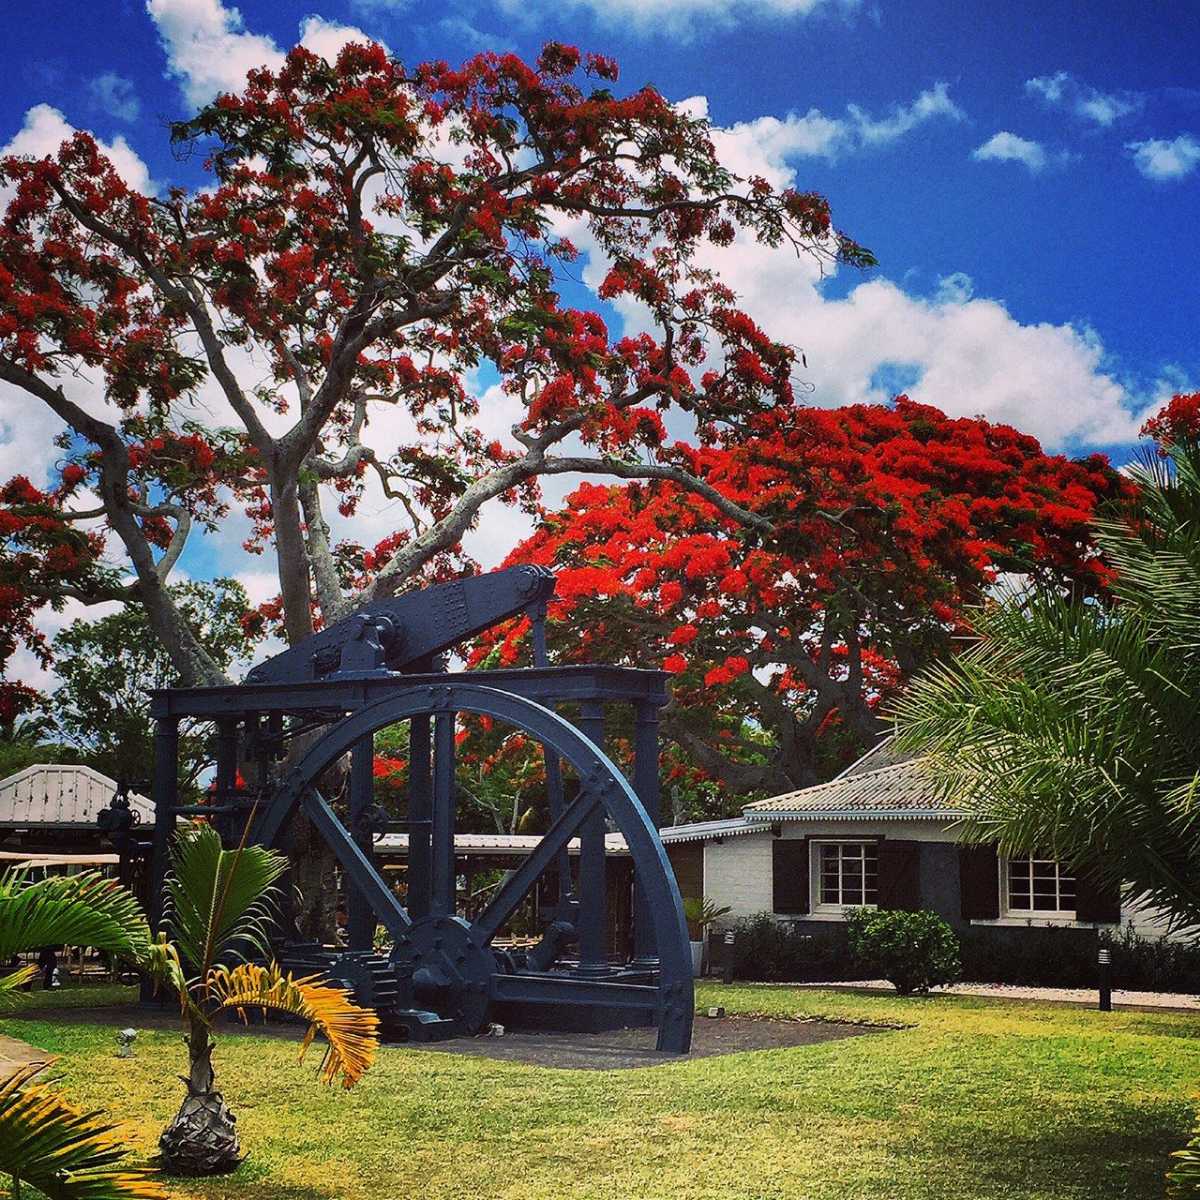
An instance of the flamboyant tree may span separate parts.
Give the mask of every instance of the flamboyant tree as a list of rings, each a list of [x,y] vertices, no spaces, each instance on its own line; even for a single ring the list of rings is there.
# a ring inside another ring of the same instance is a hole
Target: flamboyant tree
[[[510,558],[556,566],[560,572],[549,632],[559,655],[663,667],[675,677],[664,729],[677,748],[675,772],[682,779],[715,778],[734,794],[809,785],[881,734],[879,706],[918,666],[947,651],[966,605],[978,600],[1000,573],[1012,573],[1092,595],[1103,590],[1108,574],[1089,527],[1102,503],[1125,496],[1129,487],[1100,454],[1078,461],[1045,454],[1034,438],[981,419],[956,419],[900,396],[894,405],[778,412],[738,443],[680,449],[688,468],[731,503],[752,513],[756,524],[728,518],[704,496],[668,481],[579,487],[560,511],[544,513],[538,529]],[[529,625],[513,622],[476,648],[475,662],[516,662]]]
[[[67,426],[58,480],[8,486],[2,586],[21,555],[43,556],[20,597],[0,600],[17,614],[0,652],[31,631],[33,608],[65,595],[140,603],[184,683],[216,683],[223,675],[169,592],[170,573],[195,529],[216,529],[235,505],[254,523],[248,547],[273,553],[279,580],[278,617],[289,642],[342,615],[354,597],[388,595],[424,574],[454,569],[460,540],[489,500],[535,506],[539,477],[571,471],[667,480],[705,495],[710,509],[732,523],[755,518],[695,474],[695,453],[665,439],[663,417],[682,412],[700,448],[735,443],[792,406],[793,350],[773,342],[736,308],[733,294],[695,262],[698,249],[743,235],[803,253],[867,265],[871,255],[834,229],[822,197],[735,177],[717,161],[706,123],[676,109],[651,87],[617,96],[613,61],[550,43],[533,66],[514,55],[481,54],[454,70],[442,61],[408,68],[377,45],[347,45],[332,64],[298,47],[279,70],[253,70],[241,95],[224,95],[172,133],[177,144],[200,147],[212,175],[205,187],[147,195],[132,189],[88,134],[78,133],[51,156],[0,161],[11,198],[0,222],[0,378],[31,404],[46,404]],[[651,332],[614,339],[599,314],[570,307],[559,292],[579,253],[570,233],[612,265],[601,295],[637,297],[649,314]],[[409,516],[405,527],[371,550],[334,540],[326,515],[331,502],[349,516],[369,486],[399,501]],[[495,381],[517,415],[509,447],[480,433],[480,396]]]

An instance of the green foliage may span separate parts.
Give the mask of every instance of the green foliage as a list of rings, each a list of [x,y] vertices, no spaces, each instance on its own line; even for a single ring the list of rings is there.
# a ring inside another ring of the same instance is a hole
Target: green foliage
[[[1172,1164],[1166,1175],[1167,1190],[1166,1194],[1167,1200],[1200,1200],[1200,1123],[1198,1123],[1191,1138],[1183,1149],[1175,1151],[1171,1154]]]
[[[382,1047],[364,1082],[351,1093],[302,1086],[294,1077],[297,1039],[233,1023],[221,1034],[225,1091],[239,1097],[238,1128],[254,1157],[225,1180],[171,1183],[177,1200],[379,1200],[381,1194],[447,1200],[476,1196],[508,1200],[668,1200],[1117,1200],[1161,1200],[1169,1154],[1189,1138],[1200,1060],[1196,1015],[1117,1011],[940,995],[931,1000],[876,993],[699,983],[696,1006],[723,1005],[735,1020],[697,1023],[701,1032],[746,1030],[755,1014],[792,1022],[820,1017],[871,1025],[858,1036],[780,1050],[704,1056],[645,1071],[565,1070],[411,1045]],[[25,1019],[7,1031],[62,1055],[56,1067],[75,1098],[132,1116],[131,1147],[140,1162],[155,1154],[157,1133],[176,1103],[178,1038],[173,1029],[144,1028],[132,1061],[113,1056],[113,1015],[63,1014]]]
[[[831,923],[820,930],[808,929],[802,931],[791,925],[780,922],[771,912],[761,912],[734,922],[733,977],[743,980],[782,982],[831,981],[849,978],[850,962],[843,925]]]
[[[0,1171],[13,1178],[13,1197],[22,1196],[22,1185],[29,1184],[51,1200],[165,1200],[166,1192],[149,1169],[125,1166],[128,1150],[124,1131],[105,1118],[101,1112],[82,1110],[45,1085],[32,1081],[40,1066],[31,1064],[0,1080]]]
[[[55,668],[61,683],[48,702],[59,732],[83,753],[85,762],[114,779],[147,780],[152,772],[153,754],[148,689],[172,686],[177,676],[169,656],[150,627],[144,609],[128,605],[115,613],[94,621],[76,620],[56,636],[53,645]],[[172,599],[216,664],[224,670],[249,657],[252,646],[239,621],[249,603],[243,587],[232,579],[219,579],[210,583],[188,582],[170,588]],[[210,758],[207,735],[193,722],[183,722],[180,743],[181,779],[190,784]]]
[[[219,835],[208,825],[196,825],[179,835],[172,849],[172,868],[167,880],[164,922],[183,962],[203,979],[212,965],[242,958],[251,950],[268,956],[267,923],[270,918],[274,884],[287,869],[287,858],[262,846],[248,846],[233,850],[223,850]]]
[[[703,930],[713,924],[731,911],[731,906],[719,906],[710,898],[688,897],[683,900],[684,915],[687,921]]]
[[[901,995],[924,994],[932,987],[953,983],[960,977],[961,968],[957,936],[945,920],[935,913],[924,910],[915,912],[863,909],[852,910],[847,917],[848,942],[853,958],[872,976],[877,975],[889,980]]]
[[[966,835],[998,844],[1005,854],[1045,849],[1074,865],[1097,864],[1106,881],[1124,880],[1186,926],[1200,924],[1200,640],[1200,447],[1188,440],[1168,447],[1169,460],[1149,460],[1133,473],[1139,489],[1138,510],[1126,521],[1107,521],[1098,528],[1098,542],[1115,570],[1118,604],[1111,610],[1040,587],[971,614],[978,642],[954,660],[921,676],[897,707],[903,745],[927,750],[930,766],[945,793],[969,813]]]
[[[17,868],[0,873],[0,962],[6,962],[15,954],[59,944],[84,945],[140,962],[150,942],[150,930],[138,902],[126,889],[94,872],[32,879],[28,870]]]

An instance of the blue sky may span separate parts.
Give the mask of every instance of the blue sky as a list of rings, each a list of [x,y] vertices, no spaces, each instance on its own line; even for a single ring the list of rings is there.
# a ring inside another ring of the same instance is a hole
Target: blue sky
[[[530,57],[550,37],[611,54],[621,63],[623,88],[649,82],[713,120],[719,149],[735,168],[827,193],[840,226],[877,252],[881,267],[866,275],[844,271],[826,280],[752,247],[738,247],[719,264],[769,331],[805,348],[814,404],[883,399],[900,387],[955,414],[983,414],[1035,432],[1052,450],[1108,450],[1119,463],[1129,457],[1141,419],[1174,391],[1200,389],[1200,349],[1195,338],[1200,270],[1200,5],[1186,3],[840,0],[452,0],[436,5],[390,0],[247,0],[236,8],[219,0],[16,0],[5,7],[11,55],[0,79],[0,147],[46,154],[71,127],[92,129],[133,177],[151,187],[200,182],[198,164],[173,158],[164,126],[299,40],[330,54],[358,30],[381,40],[407,62],[437,56],[456,61],[481,48],[514,49]],[[0,475],[52,460],[52,427],[10,394],[0,394]],[[188,552],[191,570],[252,570],[237,560],[232,539]],[[395,517],[382,504],[358,517],[357,541],[390,531]],[[503,553],[517,530],[495,526],[479,536]],[[583,278],[593,284],[604,268],[595,262]]]
[[[845,3],[816,0],[459,0],[437,5],[369,0],[306,0],[221,6],[218,0],[9,4],[9,24],[19,52],[0,81],[0,144],[18,132],[33,105],[50,104],[72,125],[126,140],[158,183],[196,180],[196,165],[174,161],[164,136],[164,121],[184,115],[209,84],[188,75],[186,37],[221,23],[230,42],[195,49],[209,60],[250,55],[261,46],[289,47],[308,18],[364,30],[406,59],[461,56],[486,46],[532,53],[551,36],[616,54],[629,87],[651,80],[673,101],[704,95],[713,123],[725,127],[818,116],[836,127],[824,147],[798,146],[809,126],[782,129],[783,160],[800,184],[829,194],[840,224],[877,252],[882,266],[875,274],[917,300],[936,298],[947,277],[973,297],[997,300],[1020,326],[1072,326],[1103,346],[1097,366],[1128,392],[1123,403],[1138,410],[1170,388],[1200,381],[1200,351],[1194,338],[1199,252],[1195,231],[1200,213],[1200,85],[1200,7],[1192,4],[886,2]],[[1098,445],[1124,453],[1110,423],[1081,421],[1063,433],[1036,419],[1028,423],[1048,441],[1072,450]],[[900,136],[862,134],[913,107],[923,93],[945,100]],[[920,354],[915,365],[897,361],[870,372],[878,386],[921,379]],[[827,300],[843,298],[864,279],[845,272],[821,288]],[[807,336],[805,350],[820,362],[821,343]]]

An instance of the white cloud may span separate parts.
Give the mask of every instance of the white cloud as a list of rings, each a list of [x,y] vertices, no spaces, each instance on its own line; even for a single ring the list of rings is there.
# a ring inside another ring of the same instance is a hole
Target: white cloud
[[[276,70],[282,63],[285,53],[271,37],[246,31],[239,9],[223,5],[220,0],[147,0],[147,11],[157,27],[168,61],[168,75],[178,80],[188,103],[200,107],[222,92],[239,92],[244,88],[247,72],[262,65]],[[307,17],[300,27],[300,42],[319,55],[331,59],[349,41],[372,41],[360,28],[333,23],[315,15]]]
[[[966,113],[948,97],[948,84],[939,81],[934,87],[923,92],[909,106],[895,106],[887,117],[875,119],[857,105],[850,105],[848,109],[861,144],[869,146],[888,144],[899,139],[921,124],[939,116],[962,121]]]
[[[798,19],[822,12],[850,14],[861,6],[861,0],[499,0],[499,7],[506,15],[528,25],[551,19],[561,27],[568,13],[582,11],[590,14],[602,25],[642,36],[655,35],[686,39],[705,29],[728,29],[744,21]]]
[[[121,121],[134,122],[140,114],[141,104],[131,81],[113,72],[105,72],[89,81],[88,90],[95,104],[109,115]]]
[[[963,120],[965,113],[949,98],[947,83],[939,82],[906,105],[895,105],[887,116],[875,118],[859,105],[849,104],[845,117],[829,116],[814,107],[804,114],[792,112],[781,118],[768,115],[724,129],[717,127],[712,132],[721,162],[739,176],[761,175],[777,187],[789,181],[792,173],[788,161],[816,156],[831,161],[853,151],[884,146],[909,134],[920,125],[939,118]],[[694,116],[708,116],[707,98],[694,96],[676,106]]]
[[[1025,88],[1029,94],[1039,96],[1049,106],[1062,108],[1079,118],[1107,128],[1120,118],[1142,108],[1143,99],[1135,92],[1104,93],[1093,87],[1080,82],[1066,71],[1060,71],[1054,74],[1032,78],[1026,81]]]
[[[1032,173],[1039,173],[1054,161],[1065,162],[1066,156],[1062,155],[1052,158],[1040,142],[1026,139],[1008,131],[999,131],[972,152],[972,158],[978,161],[1020,162]]]
[[[47,104],[38,104],[26,112],[22,128],[1,151],[0,155],[20,155],[38,158],[55,153],[63,141],[73,136],[76,130],[66,119],[61,111]],[[130,146],[123,136],[118,135],[110,143],[96,138],[100,150],[110,158],[116,170],[130,187],[145,192],[152,192],[156,190],[145,163]],[[6,193],[0,189],[0,212],[6,206]]]
[[[1132,151],[1136,168],[1147,178],[1154,180],[1178,180],[1190,175],[1200,164],[1200,140],[1189,134],[1184,133],[1171,140],[1154,139],[1128,143],[1126,148]]]

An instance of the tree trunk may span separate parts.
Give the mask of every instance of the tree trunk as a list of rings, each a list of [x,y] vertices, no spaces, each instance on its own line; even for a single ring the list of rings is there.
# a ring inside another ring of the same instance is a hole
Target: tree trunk
[[[189,1032],[186,1039],[189,1055],[189,1075],[183,1079],[187,1087],[187,1095],[173,1120],[161,1135],[159,1143],[164,1165],[169,1173],[188,1176],[205,1176],[226,1173],[235,1169],[243,1159],[235,1127],[236,1119],[216,1087],[211,1061],[214,1043],[207,1025],[197,1015],[189,1018]]]

